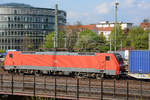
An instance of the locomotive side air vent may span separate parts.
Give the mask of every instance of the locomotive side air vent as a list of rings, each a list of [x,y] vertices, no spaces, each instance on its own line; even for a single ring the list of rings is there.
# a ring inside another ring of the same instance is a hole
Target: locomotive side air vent
[[[82,55],[91,55],[95,56],[96,54],[95,53],[87,52],[81,52],[77,54]]]
[[[35,54],[35,52],[33,51],[25,51],[21,52],[21,54]]]

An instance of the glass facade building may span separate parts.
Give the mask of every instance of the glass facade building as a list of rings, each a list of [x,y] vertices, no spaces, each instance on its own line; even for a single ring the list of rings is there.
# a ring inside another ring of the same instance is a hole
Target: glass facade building
[[[39,45],[43,43],[44,41],[45,36],[50,32],[54,31],[55,27],[55,9],[40,8],[36,8],[29,5],[23,4],[16,4],[13,3],[9,4],[4,4],[0,5],[0,49],[4,50],[11,49],[17,49],[22,50],[24,44],[23,44],[25,37],[25,36],[29,37],[33,44],[33,48],[36,49],[40,46]],[[58,13],[58,25],[65,25],[66,23],[66,12],[61,10],[59,10]]]

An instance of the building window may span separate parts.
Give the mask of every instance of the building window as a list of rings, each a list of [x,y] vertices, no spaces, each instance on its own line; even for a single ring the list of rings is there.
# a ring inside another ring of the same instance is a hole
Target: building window
[[[15,23],[15,28],[17,28],[17,25]]]
[[[28,21],[26,16],[25,18],[24,16],[24,21],[27,22]]]
[[[10,24],[8,24],[8,28],[10,28]]]
[[[7,32],[5,32],[6,37],[7,36]]]
[[[18,28],[20,29],[20,24],[18,24]]]
[[[18,21],[20,21],[20,17],[18,17]]]
[[[17,21],[17,17],[14,17],[14,21]]]
[[[14,35],[12,30],[11,35],[12,37]]]
[[[20,27],[21,27],[22,30],[23,28],[23,24],[22,23]]]
[[[46,18],[46,22],[48,22],[48,18]]]
[[[4,36],[4,32],[2,32],[2,36]]]
[[[30,22],[32,22],[32,17],[30,17]]]
[[[10,21],[10,17],[8,17],[8,21]]]
[[[14,10],[14,14],[17,14],[17,10]]]

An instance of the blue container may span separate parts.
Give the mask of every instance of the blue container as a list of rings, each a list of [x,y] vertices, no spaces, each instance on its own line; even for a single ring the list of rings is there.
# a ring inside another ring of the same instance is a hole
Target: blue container
[[[132,50],[134,51],[130,51],[129,62],[129,69],[130,73],[146,74],[150,73],[150,51],[142,50]]]

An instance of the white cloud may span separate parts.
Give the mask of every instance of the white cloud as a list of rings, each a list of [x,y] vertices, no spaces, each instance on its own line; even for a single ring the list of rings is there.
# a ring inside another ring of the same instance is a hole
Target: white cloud
[[[124,0],[124,2],[121,2],[120,6],[121,4],[121,7],[127,8],[128,7],[132,8],[130,7],[134,8],[134,7],[142,9],[146,9],[150,8],[150,6],[149,2],[147,2],[144,0]]]
[[[138,0],[120,0],[119,5],[120,8],[125,8],[125,9],[130,7],[131,8],[135,6],[136,6],[136,1]]]
[[[103,1],[102,2],[102,3],[92,6],[94,7],[86,10],[88,11],[83,10],[81,11],[72,11],[69,9],[70,11],[67,11],[67,19],[72,22],[76,22],[77,20],[87,24],[88,23],[95,23],[99,21],[100,20],[110,20],[110,21],[114,20],[114,1],[116,0],[113,0],[109,2]],[[144,0],[117,0],[119,1],[118,10],[118,20],[136,23],[136,24],[141,22],[144,18],[149,18],[150,14],[146,12],[148,12],[150,8],[150,1]]]
[[[67,18],[72,19],[78,17],[79,15],[77,12],[69,11],[67,13]]]
[[[90,14],[86,12],[78,12],[72,11],[68,11],[67,14],[67,18],[72,19],[74,19],[75,17],[75,19],[83,17],[89,16]]]
[[[97,13],[102,14],[107,14],[111,11],[110,10],[112,7],[113,6],[112,3],[108,3],[104,2],[105,3],[102,3],[96,7],[96,9]]]
[[[137,4],[138,7],[142,9],[146,9],[150,8],[150,4],[146,2],[143,0]]]
[[[135,0],[125,0],[124,5],[129,6],[133,6],[135,2]]]

